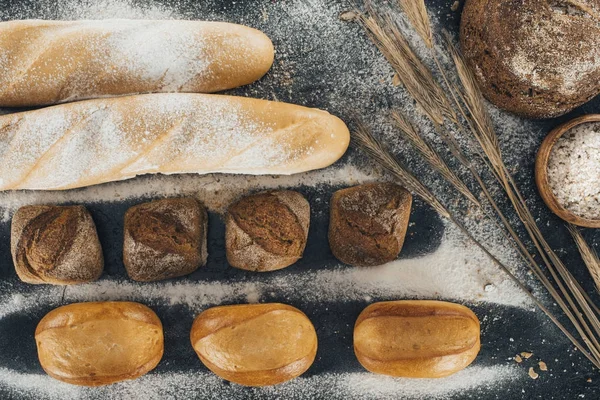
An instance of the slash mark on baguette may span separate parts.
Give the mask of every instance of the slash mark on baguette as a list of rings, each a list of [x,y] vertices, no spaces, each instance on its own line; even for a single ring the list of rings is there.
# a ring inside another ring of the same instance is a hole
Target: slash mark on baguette
[[[76,128],[81,125],[88,122],[92,117],[96,113],[104,110],[104,108],[98,108],[87,115],[68,129],[60,138],[51,145],[48,148],[38,159],[32,166],[26,174],[19,180],[11,185],[6,189],[11,189],[17,186],[26,181],[31,174],[39,165],[43,164],[44,160],[47,156],[56,146],[64,141],[69,137],[71,132]]]

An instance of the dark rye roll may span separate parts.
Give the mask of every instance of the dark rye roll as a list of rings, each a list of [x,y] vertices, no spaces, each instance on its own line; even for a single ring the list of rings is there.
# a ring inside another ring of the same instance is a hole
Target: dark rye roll
[[[207,230],[208,216],[205,208],[196,200],[192,198],[176,198],[159,200],[131,207],[125,214],[123,255],[125,267],[130,278],[137,281],[154,281],[178,277],[192,273],[199,267],[206,264],[207,258]]]
[[[462,14],[460,35],[461,47],[468,64],[473,71],[485,97],[500,108],[526,117],[543,118],[559,116],[590,100],[600,92],[600,26],[598,22],[600,15],[600,0],[583,0],[576,2],[561,0],[530,0],[526,1],[504,0],[467,0]]]
[[[277,270],[291,265],[302,257],[306,244],[310,221],[310,206],[306,199],[299,193],[292,191],[271,191],[260,193],[243,198],[229,207],[226,219],[226,252],[228,261],[231,266],[242,269],[261,272]]]
[[[329,243],[334,256],[344,263],[355,266],[376,266],[392,261],[397,258],[403,246],[411,210],[412,198],[410,193],[398,185],[391,183],[371,183],[337,191],[332,195],[329,232]]]
[[[103,256],[95,225],[90,214],[84,206],[61,206],[35,205],[20,208],[13,217],[11,228],[11,249],[13,260],[17,274],[22,281],[33,284],[75,284],[93,281],[99,278],[103,270]]]

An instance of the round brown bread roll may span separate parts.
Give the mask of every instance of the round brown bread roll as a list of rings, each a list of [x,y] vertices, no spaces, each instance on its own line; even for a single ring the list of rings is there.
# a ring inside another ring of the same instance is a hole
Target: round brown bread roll
[[[547,118],[561,115],[588,101],[600,92],[600,24],[600,0],[583,0],[576,2],[561,0],[531,0],[525,1],[503,0],[467,0],[462,14],[460,38],[462,50],[486,98],[499,107],[523,116],[534,118]]]
[[[314,327],[306,315],[296,308],[287,305],[274,303],[270,304],[236,305],[215,307],[202,312],[193,323],[190,337],[193,348],[205,366],[223,379],[246,386],[262,386],[279,384],[301,375],[312,365],[317,352],[317,337]]]
[[[155,368],[163,356],[163,331],[161,321],[151,309],[139,303],[127,302],[91,302],[72,304],[60,307],[48,313],[38,324],[35,333],[39,360],[46,373],[54,378],[71,384],[87,386],[99,386],[136,378]]]
[[[233,267],[248,270],[261,272],[277,270],[291,265],[301,258],[305,248],[308,235],[310,219],[310,207],[308,202],[300,193],[292,191],[270,191],[260,193],[243,198],[229,207],[226,219],[226,253],[228,261]]]
[[[103,256],[95,225],[90,214],[84,206],[58,206],[36,205],[22,207],[13,216],[11,228],[11,249],[13,260],[17,274],[22,281],[33,284],[75,284],[93,281],[99,278],[103,270]]]
[[[131,279],[138,281],[153,281],[177,277],[192,273],[200,266],[206,264],[207,256],[207,222],[208,218],[206,210],[195,198],[176,198],[159,200],[134,206],[125,213],[123,257],[127,272]]]
[[[392,261],[398,257],[403,245],[409,220],[412,201],[412,197],[410,193],[398,185],[391,183],[373,183],[340,190],[333,194],[330,209],[329,243],[334,256],[344,263],[355,266],[376,266]]]
[[[448,376],[465,368],[475,359],[480,349],[480,325],[477,316],[469,309],[461,305],[439,301],[390,301],[371,304],[359,315],[354,328],[354,348],[356,356],[365,369],[375,373],[399,377],[422,378],[438,378]]]

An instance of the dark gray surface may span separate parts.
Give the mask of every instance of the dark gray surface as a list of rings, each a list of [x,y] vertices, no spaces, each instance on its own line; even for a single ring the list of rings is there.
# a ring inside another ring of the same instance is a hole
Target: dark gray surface
[[[302,44],[311,42],[302,39],[319,33],[303,31],[292,28],[283,38],[280,20],[287,15],[271,15],[268,21],[263,21],[256,1],[209,1],[199,4],[192,0],[159,2],[176,8],[187,17],[245,23],[263,30],[273,38],[275,46],[280,51],[273,70],[260,82],[231,93],[282,100],[327,109],[347,119],[353,110],[367,114],[384,113],[397,99],[390,88],[360,103],[350,96],[344,101],[330,99],[331,84],[336,74],[351,74],[360,71],[367,56],[378,54],[366,40],[353,40],[333,53]],[[545,360],[551,369],[534,382],[528,378],[453,394],[449,398],[501,399],[514,398],[567,399],[600,397],[600,376],[585,359],[572,350],[568,342],[542,314],[515,308],[485,304],[469,304],[478,315],[497,316],[482,321],[482,351],[473,365],[487,366],[513,363],[507,360],[519,351],[535,350],[535,359]],[[334,372],[362,371],[352,352],[352,327],[356,318],[367,302],[333,302],[326,304],[287,300],[284,291],[274,287],[272,294],[261,297],[261,301],[282,301],[301,308],[315,324],[319,339],[319,349],[316,361],[305,376]],[[25,315],[14,315],[0,320],[0,367],[20,372],[44,374],[37,360],[33,333],[38,320],[53,307],[42,306]],[[195,315],[183,306],[151,305],[163,322],[165,330],[165,357],[153,373],[186,372],[192,380],[194,372],[206,371],[189,346],[189,330]],[[537,195],[533,179],[533,165],[536,146],[532,146],[517,168],[516,175],[537,217],[547,222],[542,227],[571,270],[593,297],[598,300],[591,281],[561,221],[547,210]],[[300,187],[311,204],[313,216],[305,257],[295,265],[273,274],[301,274],[306,271],[331,268],[337,264],[327,246],[328,198],[337,187],[322,185],[318,187]],[[125,201],[120,203],[87,204],[96,222],[106,261],[106,271],[102,279],[127,279],[121,260],[122,220],[126,208],[140,201]],[[209,255],[208,266],[183,279],[231,282],[248,280],[253,274],[229,267],[225,259],[223,222],[217,214],[211,213],[209,225]],[[416,201],[411,218],[412,225],[401,257],[408,258],[434,251],[439,244],[444,227],[437,215],[420,201]],[[39,287],[19,283],[15,275],[9,252],[9,224],[0,224],[0,278],[4,283],[0,288],[25,294],[34,293]],[[49,10],[55,3],[49,1],[29,2],[0,1],[1,16],[18,15],[23,18],[53,17]],[[597,99],[563,118],[535,122],[531,133],[538,144],[552,127],[575,116],[596,111],[600,103]],[[436,17],[452,32],[456,32],[459,14],[450,12],[451,0],[429,0],[428,4]],[[280,81],[271,77],[293,67],[294,79],[290,87],[279,87]],[[38,398],[31,395],[0,385],[0,398]],[[586,230],[585,237],[598,248],[600,231]],[[250,390],[242,397],[263,398],[273,397],[267,392]],[[359,28],[349,25],[345,28],[352,38],[361,37]],[[322,398],[333,398],[337,395],[322,387]],[[331,7],[343,9],[337,1],[331,1]],[[521,367],[524,371],[535,362],[529,362]],[[181,398],[193,398],[197,394],[189,393]]]

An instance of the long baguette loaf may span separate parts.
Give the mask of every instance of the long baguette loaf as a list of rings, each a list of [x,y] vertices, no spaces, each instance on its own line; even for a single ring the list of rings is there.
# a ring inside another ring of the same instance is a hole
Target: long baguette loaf
[[[270,39],[260,31],[240,25],[219,22],[124,20],[80,21],[58,21],[24,20],[0,23],[0,106],[15,107],[53,104],[72,100],[151,92],[185,92],[210,93],[251,83],[264,75],[273,64],[274,50]]]
[[[168,93],[90,100],[60,105],[37,110],[0,116],[0,190],[21,189],[54,190],[74,188],[127,179],[142,174],[161,173],[165,174],[192,173],[292,174],[329,166],[343,155],[349,144],[349,131],[341,120],[324,111],[293,105],[249,98],[202,94],[172,94]]]

